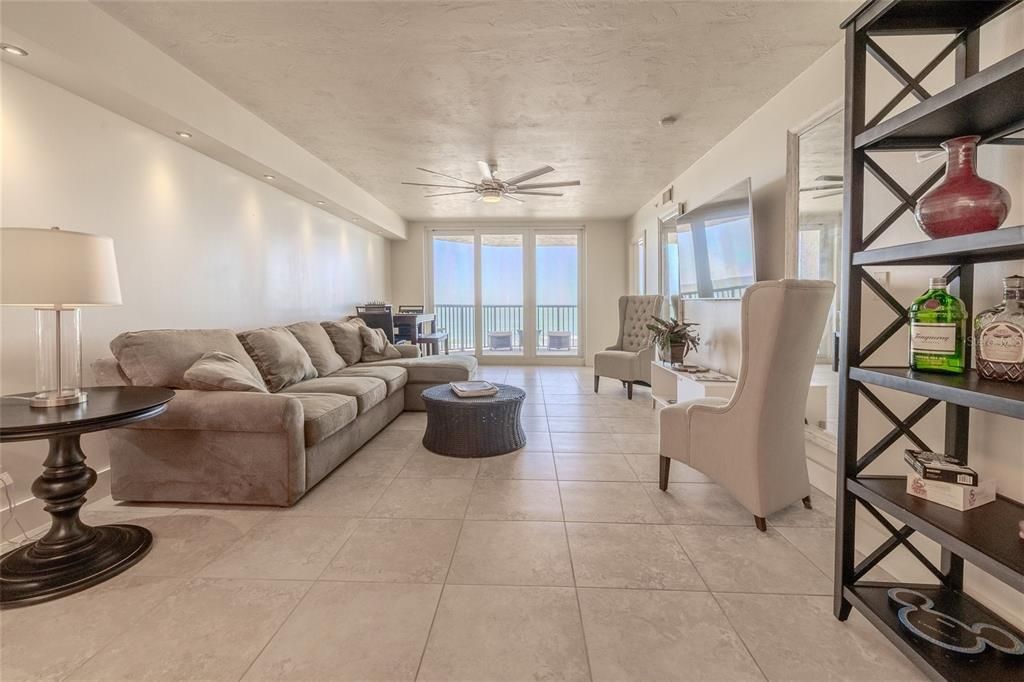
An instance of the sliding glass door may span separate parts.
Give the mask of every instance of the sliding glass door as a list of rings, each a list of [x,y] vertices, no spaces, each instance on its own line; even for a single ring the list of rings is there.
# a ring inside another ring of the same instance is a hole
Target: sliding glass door
[[[476,354],[475,332],[476,322],[475,290],[476,270],[475,239],[473,234],[453,233],[449,234],[435,234],[432,239],[431,250],[434,271],[441,275],[433,277],[432,297],[436,328],[447,330],[449,351]]]
[[[537,342],[537,354],[552,356],[578,356],[580,347],[579,310],[579,234],[537,233],[535,237],[535,286]]]
[[[480,298],[482,317],[482,349],[486,355],[522,355],[524,350],[525,321],[524,316],[524,235],[519,233],[479,234],[480,248],[481,276]]]
[[[482,229],[436,230],[430,233],[429,256],[430,291],[438,328],[448,332],[451,352],[469,353],[489,359],[580,358],[583,351],[581,307],[580,303],[583,232],[578,229],[549,230],[532,228]]]

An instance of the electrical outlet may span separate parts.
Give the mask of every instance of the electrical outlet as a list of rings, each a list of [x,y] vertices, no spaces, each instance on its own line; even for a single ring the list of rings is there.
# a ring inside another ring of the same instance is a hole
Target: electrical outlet
[[[2,483],[6,486],[13,486],[14,483],[13,478],[8,472],[0,472],[0,483]]]

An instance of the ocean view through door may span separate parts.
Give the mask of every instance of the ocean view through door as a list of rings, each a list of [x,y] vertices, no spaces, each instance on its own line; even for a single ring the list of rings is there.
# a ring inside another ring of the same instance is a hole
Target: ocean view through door
[[[484,359],[578,358],[582,356],[580,285],[581,277],[582,229],[452,229],[431,231],[428,251],[431,301],[438,328],[448,332],[450,352],[473,354]]]

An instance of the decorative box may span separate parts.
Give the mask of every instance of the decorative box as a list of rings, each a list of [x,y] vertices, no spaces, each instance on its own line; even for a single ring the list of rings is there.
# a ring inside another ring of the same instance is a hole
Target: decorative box
[[[909,475],[907,479],[906,493],[961,511],[965,511],[994,501],[996,494],[996,480],[991,480],[982,481],[978,486],[967,486],[924,479],[916,475]]]

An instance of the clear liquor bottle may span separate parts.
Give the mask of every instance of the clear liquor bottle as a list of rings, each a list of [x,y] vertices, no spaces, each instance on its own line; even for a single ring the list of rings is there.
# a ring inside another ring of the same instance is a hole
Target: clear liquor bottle
[[[962,374],[966,368],[966,314],[963,302],[948,292],[946,279],[941,278],[930,278],[929,290],[913,301],[909,311],[911,331],[909,365],[915,370],[956,374]]]
[[[977,371],[983,378],[1014,382],[1024,381],[1024,277],[1012,276],[1003,279],[1004,291],[1003,302],[977,314],[974,325]]]

